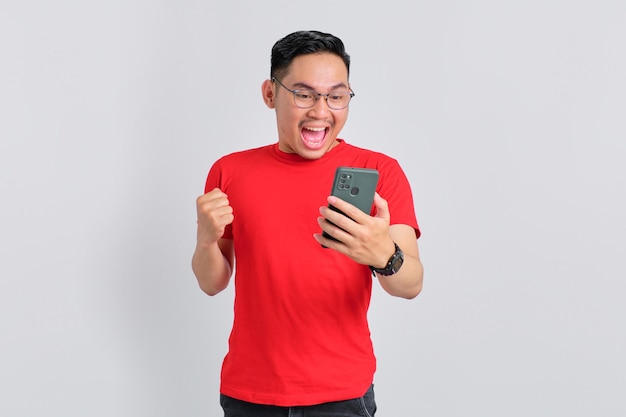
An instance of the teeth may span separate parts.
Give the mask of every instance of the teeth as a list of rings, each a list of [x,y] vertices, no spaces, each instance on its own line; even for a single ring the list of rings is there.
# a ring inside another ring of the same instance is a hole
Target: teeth
[[[304,127],[304,129],[312,131],[323,131],[326,129],[323,127]]]

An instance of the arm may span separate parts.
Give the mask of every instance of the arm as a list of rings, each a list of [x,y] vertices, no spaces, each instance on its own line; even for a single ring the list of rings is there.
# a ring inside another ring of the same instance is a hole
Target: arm
[[[222,239],[225,227],[233,221],[233,210],[229,204],[227,196],[217,188],[202,196],[196,200],[198,219],[197,244],[192,260],[192,268],[201,289],[209,295],[214,295],[226,288],[232,275],[232,268],[234,260],[234,252],[232,239]]]
[[[392,241],[396,243],[402,250],[404,254],[404,262],[398,272],[391,276],[387,276],[377,275],[378,280],[385,291],[392,295],[409,299],[415,298],[421,292],[423,281],[423,267],[419,255],[419,251],[415,231],[411,226],[399,224],[389,226],[389,235]],[[391,250],[381,256],[382,261],[378,264],[369,264],[376,267],[384,267],[391,256],[395,251],[395,246],[391,242]]]
[[[392,295],[409,299],[415,298],[421,292],[423,279],[423,267],[420,260],[418,247],[414,229],[407,225],[389,225],[390,217],[388,206],[386,201],[376,193],[374,201],[376,208],[376,216],[372,217],[364,213],[352,205],[335,197],[329,197],[329,203],[344,212],[346,216],[324,207],[319,208],[322,215],[318,220],[322,229],[339,240],[339,242],[324,238],[320,233],[314,236],[318,242],[349,257],[358,263],[381,268],[385,266],[388,260],[395,251],[394,241],[403,250],[405,257],[403,265],[397,273],[391,276],[379,276],[378,278],[385,291]]]

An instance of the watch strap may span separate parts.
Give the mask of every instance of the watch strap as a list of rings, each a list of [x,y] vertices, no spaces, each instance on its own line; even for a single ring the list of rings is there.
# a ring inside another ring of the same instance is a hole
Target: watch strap
[[[389,259],[385,267],[383,268],[376,268],[370,265],[369,268],[373,273],[385,276],[389,276],[394,274],[398,272],[403,263],[404,259],[404,255],[402,251],[398,245],[394,242],[395,247],[395,251]]]

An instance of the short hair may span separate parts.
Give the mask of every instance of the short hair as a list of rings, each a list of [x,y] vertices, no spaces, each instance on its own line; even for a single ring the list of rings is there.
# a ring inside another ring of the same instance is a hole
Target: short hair
[[[286,73],[293,60],[297,57],[303,55],[327,52],[334,54],[342,59],[349,74],[350,64],[350,57],[346,51],[343,42],[337,37],[331,34],[318,31],[297,31],[286,36],[275,43],[272,49],[271,56],[271,65],[270,78],[275,77],[278,79],[282,78]]]

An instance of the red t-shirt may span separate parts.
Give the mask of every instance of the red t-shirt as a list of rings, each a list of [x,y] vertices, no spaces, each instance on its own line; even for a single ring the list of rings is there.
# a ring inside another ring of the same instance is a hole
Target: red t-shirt
[[[231,154],[219,159],[209,171],[205,191],[218,187],[227,194],[234,213],[234,220],[222,238],[233,239],[235,254],[235,288],[234,321],[221,376],[221,393],[248,402],[285,406],[309,405],[360,397],[372,383],[376,365],[367,319],[373,278],[369,269],[332,250],[322,248],[311,235],[321,231],[317,221],[320,207],[326,205],[335,170],[339,166],[374,168],[379,171],[378,193],[388,201],[392,224],[408,224],[419,234],[410,186],[397,161],[382,154],[352,146],[340,140],[340,144],[316,161],[280,151],[277,144]]]

